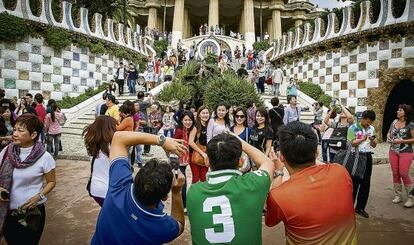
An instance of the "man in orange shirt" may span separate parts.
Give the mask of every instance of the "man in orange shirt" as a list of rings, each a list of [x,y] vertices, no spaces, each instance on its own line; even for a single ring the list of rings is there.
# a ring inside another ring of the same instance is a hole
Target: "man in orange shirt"
[[[289,180],[272,189],[268,196],[265,222],[267,226],[274,226],[281,221],[285,224],[287,244],[357,244],[355,217],[352,194],[352,180],[345,168],[336,164],[316,165],[317,149],[318,143],[316,135],[310,126],[296,121],[288,124],[280,129],[279,133],[280,147],[280,159],[284,164],[291,176]]]

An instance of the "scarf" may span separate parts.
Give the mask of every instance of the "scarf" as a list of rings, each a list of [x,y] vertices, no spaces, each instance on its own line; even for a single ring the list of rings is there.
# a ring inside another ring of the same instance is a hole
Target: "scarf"
[[[12,143],[8,146],[3,157],[2,161],[0,165],[0,186],[10,192],[12,185],[13,172],[15,168],[20,169],[26,168],[31,166],[35,163],[42,157],[45,152],[44,145],[40,142],[36,142],[33,146],[31,152],[23,162],[21,160],[19,155],[21,151],[20,147]],[[5,220],[6,215],[9,210],[9,202],[0,201],[0,231],[2,230],[3,224]]]

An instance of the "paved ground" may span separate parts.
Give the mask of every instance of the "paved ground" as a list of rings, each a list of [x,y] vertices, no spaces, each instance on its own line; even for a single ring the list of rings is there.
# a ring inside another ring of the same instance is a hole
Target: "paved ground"
[[[87,194],[85,187],[89,175],[90,167],[89,162],[68,160],[57,160],[57,185],[54,191],[49,195],[49,199],[47,203],[47,217],[45,230],[42,237],[41,244],[89,244],[90,239],[94,231],[96,221],[100,208]],[[391,187],[391,173],[388,164],[374,166],[372,182],[372,189],[367,211],[372,216],[369,219],[357,218],[358,232],[358,239],[360,244],[368,245],[373,244],[411,244],[414,239],[414,209],[404,209],[401,203],[397,205],[390,203],[393,195]],[[284,244],[284,230],[283,225],[279,225],[273,228],[263,228],[263,238],[264,244]],[[189,225],[188,220],[184,234],[171,244],[190,244]],[[166,202],[167,211],[170,211],[170,202]],[[318,207],[313,207],[317,213]]]

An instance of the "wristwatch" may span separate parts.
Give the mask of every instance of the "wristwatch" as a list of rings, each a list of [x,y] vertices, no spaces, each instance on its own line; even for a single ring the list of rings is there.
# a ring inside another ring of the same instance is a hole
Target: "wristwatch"
[[[282,176],[283,177],[284,176],[284,172],[281,170],[276,170],[274,173],[274,178],[276,178]]]
[[[158,145],[161,146],[163,146],[164,142],[165,144],[166,138],[163,134],[159,136],[159,141]]]
[[[47,198],[46,197],[44,194],[40,193],[39,192],[39,196],[41,200],[41,201]]]

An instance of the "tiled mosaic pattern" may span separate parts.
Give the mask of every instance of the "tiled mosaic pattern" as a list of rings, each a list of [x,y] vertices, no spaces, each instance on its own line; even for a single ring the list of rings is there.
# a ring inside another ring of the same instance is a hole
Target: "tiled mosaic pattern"
[[[30,39],[25,42],[13,44],[0,43],[0,87],[5,87],[7,96],[21,96],[28,92],[35,93],[42,93],[47,100],[51,98],[59,100],[65,95],[77,96],[89,87],[93,88],[113,78],[117,68],[118,60],[111,55],[102,55],[98,56],[91,54],[87,48],[79,48],[72,46],[62,51],[54,50],[44,45],[38,45],[44,42],[42,39]],[[100,78],[100,80],[95,79]]]
[[[339,98],[345,105],[358,111],[366,110],[365,101],[368,93],[368,89],[378,87],[378,70],[401,67],[414,66],[414,38],[405,38],[400,42],[394,43],[390,41],[380,41],[374,45],[360,45],[357,49],[350,51],[342,50],[338,52],[327,52],[322,54],[317,58],[313,57],[306,60],[301,60],[290,65],[285,65],[284,69],[288,78],[293,77],[303,81],[311,82],[320,86],[328,95]]]

